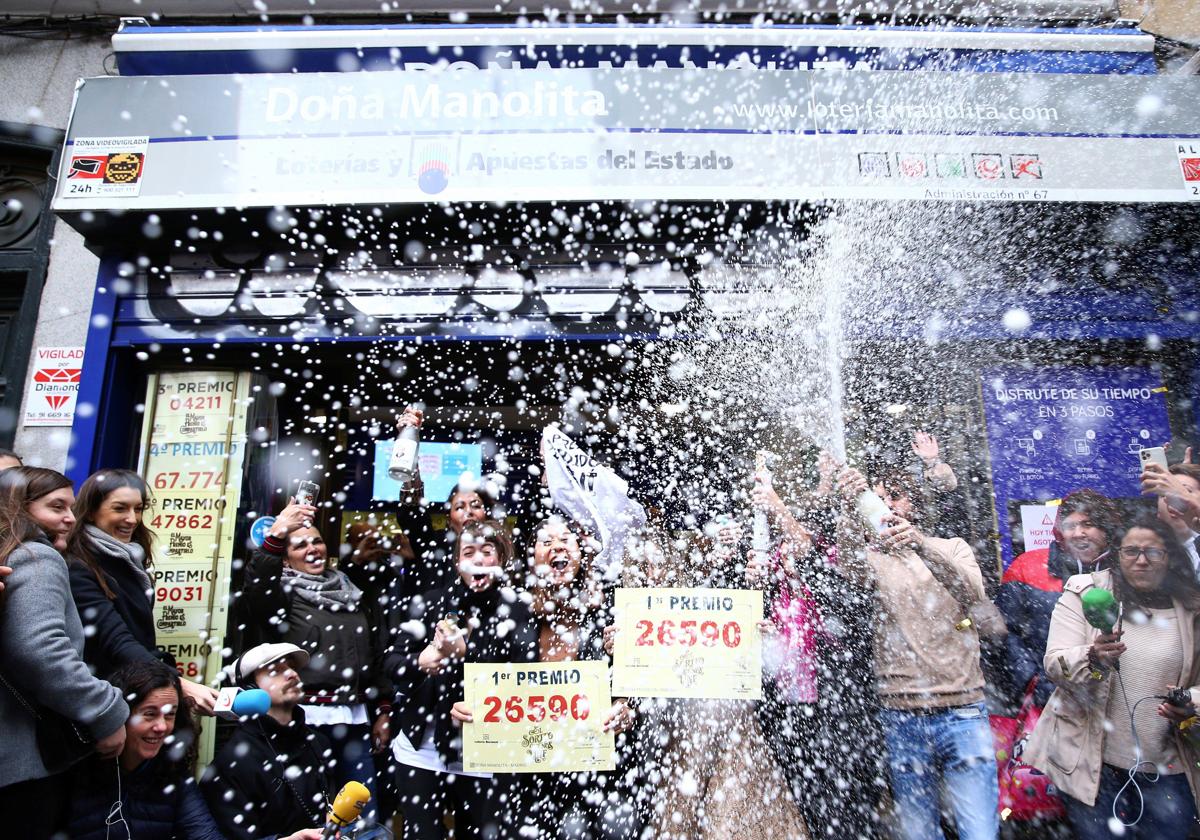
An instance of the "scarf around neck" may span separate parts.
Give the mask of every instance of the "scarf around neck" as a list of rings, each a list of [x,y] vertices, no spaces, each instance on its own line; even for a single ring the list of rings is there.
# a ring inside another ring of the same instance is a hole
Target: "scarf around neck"
[[[314,575],[298,571],[285,564],[282,571],[283,584],[286,590],[304,602],[316,608],[334,611],[355,611],[362,597],[362,591],[342,572],[328,569],[318,575]]]
[[[145,552],[137,542],[124,543],[94,525],[88,524],[84,529],[98,553],[117,559],[127,564],[153,603],[153,586],[149,575],[145,567]]]

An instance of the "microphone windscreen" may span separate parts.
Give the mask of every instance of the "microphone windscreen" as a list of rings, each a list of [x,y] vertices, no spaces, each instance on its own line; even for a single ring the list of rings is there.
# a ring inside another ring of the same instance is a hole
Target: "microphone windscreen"
[[[270,695],[264,689],[250,689],[241,692],[235,697],[232,706],[232,711],[239,716],[245,716],[266,714],[269,710],[271,705]]]
[[[329,810],[329,821],[333,822],[340,826],[346,826],[358,819],[371,797],[370,791],[361,782],[351,781],[346,783],[336,796]]]
[[[1084,592],[1081,597],[1084,615],[1089,624],[1093,627],[1107,633],[1111,631],[1118,621],[1119,613],[1115,599],[1110,590],[1094,587]]]

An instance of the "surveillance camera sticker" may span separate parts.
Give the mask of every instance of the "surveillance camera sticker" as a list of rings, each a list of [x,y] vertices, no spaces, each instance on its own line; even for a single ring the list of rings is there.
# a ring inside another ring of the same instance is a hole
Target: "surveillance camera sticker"
[[[138,196],[145,169],[148,137],[128,137],[73,138],[68,146],[69,156],[65,163],[63,198],[85,198],[101,196]]]

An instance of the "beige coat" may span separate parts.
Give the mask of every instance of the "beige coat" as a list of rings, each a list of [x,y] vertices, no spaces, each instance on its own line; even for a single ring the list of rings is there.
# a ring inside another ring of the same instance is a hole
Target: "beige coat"
[[[1100,680],[1093,679],[1087,652],[1100,632],[1087,623],[1082,610],[1082,593],[1095,586],[1112,590],[1111,574],[1108,570],[1070,577],[1052,616],[1043,666],[1056,687],[1022,755],[1024,762],[1044,772],[1061,791],[1087,804],[1094,804],[1098,792],[1104,742],[1106,709],[1113,678],[1110,670]],[[1186,610],[1178,601],[1174,605],[1183,642],[1183,664],[1179,675],[1169,675],[1169,683],[1189,686],[1194,703],[1200,704],[1200,662],[1195,655],[1196,627],[1200,614]],[[1176,731],[1176,739],[1194,799],[1197,794],[1200,775],[1195,763],[1200,754],[1192,740]]]

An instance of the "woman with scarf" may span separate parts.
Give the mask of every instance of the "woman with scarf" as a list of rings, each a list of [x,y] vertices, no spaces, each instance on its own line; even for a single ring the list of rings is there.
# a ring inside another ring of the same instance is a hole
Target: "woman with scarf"
[[[458,577],[448,585],[431,589],[411,600],[404,614],[394,616],[392,641],[384,660],[385,672],[396,684],[398,725],[392,749],[399,767],[397,786],[403,795],[404,837],[432,840],[446,836],[444,813],[454,811],[455,836],[465,840],[511,836],[505,813],[513,785],[510,776],[464,773],[460,724],[471,718],[463,700],[464,662],[532,662],[537,660],[538,644],[536,625],[526,603],[508,583],[514,551],[501,522],[487,520],[466,522],[456,545],[455,561]]]
[[[330,738],[338,761],[338,786],[354,779],[374,790],[373,740],[378,740],[387,726],[389,693],[377,679],[375,639],[363,593],[345,574],[330,567],[325,540],[315,526],[316,508],[293,501],[280,513],[248,564],[240,602],[247,621],[246,647],[268,642],[284,642],[298,645],[311,656],[300,676],[307,692],[301,704],[307,723]]]
[[[609,659],[604,647],[603,629],[608,620],[604,593],[585,556],[579,535],[565,520],[552,515],[534,527],[526,587],[532,598],[531,606],[538,636],[538,662],[591,661]],[[615,773],[563,774],[525,774],[518,780],[513,822],[538,827],[541,837],[561,836],[583,840],[613,840],[637,836],[637,815],[631,789],[623,783],[627,767],[620,757],[630,753],[624,738],[617,738],[618,764]],[[621,735],[633,728],[635,717],[631,702],[615,697],[602,722],[605,730]]]
[[[154,588],[150,576],[153,536],[142,517],[150,501],[149,489],[140,476],[130,470],[114,469],[96,472],[82,483],[74,507],[76,523],[68,538],[65,553],[68,560],[72,592],[85,627],[92,628],[85,645],[85,659],[102,678],[128,663],[140,661],[161,661],[175,668],[174,658],[157,646],[153,617]],[[185,679],[181,682],[187,701],[202,713],[211,713],[217,692],[207,686]]]

